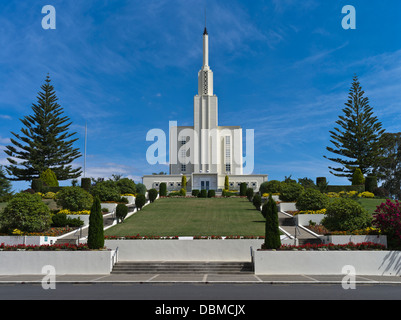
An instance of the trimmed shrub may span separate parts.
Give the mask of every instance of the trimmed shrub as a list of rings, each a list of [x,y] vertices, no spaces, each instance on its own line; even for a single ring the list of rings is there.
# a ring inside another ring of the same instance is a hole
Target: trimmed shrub
[[[120,194],[135,194],[136,192],[136,185],[134,181],[128,178],[124,178],[120,179],[115,182],[119,190]]]
[[[59,185],[57,178],[54,172],[49,168],[48,168],[40,174],[40,179],[44,184],[45,185],[51,187],[58,187]]]
[[[277,180],[270,180],[272,181],[267,181],[262,183],[260,186],[259,191],[260,195],[262,195],[265,193],[280,193],[281,191],[282,182],[281,182]]]
[[[297,183],[282,183],[281,185],[280,200],[287,202],[292,202],[296,201],[304,190],[303,186]]]
[[[167,186],[165,182],[162,182],[161,184],[160,182],[159,191],[160,196],[164,196],[163,197],[167,196]]]
[[[90,249],[100,249],[104,247],[104,241],[103,220],[103,216],[101,210],[101,206],[99,198],[95,197],[93,204],[90,211],[88,235],[87,244]]]
[[[225,190],[229,190],[229,178],[227,174],[225,177],[224,188]]]
[[[297,201],[296,205],[297,209],[302,211],[307,210],[320,210],[326,208],[328,204],[329,200],[328,196],[315,189],[307,189],[303,192],[302,192]]]
[[[372,218],[370,214],[358,203],[354,200],[347,198],[335,198],[327,204],[326,216],[321,222],[323,226],[332,231],[351,231],[359,229],[363,229],[371,226]]]
[[[216,197],[215,196],[215,190],[208,190],[208,196],[207,194],[208,198]]]
[[[259,210],[260,210],[260,208],[262,204],[262,199],[260,195],[259,194],[255,194],[253,197],[252,202],[256,209]]]
[[[100,201],[113,201],[117,202],[119,201],[121,196],[120,193],[119,189],[114,181],[108,180],[109,181],[104,181],[96,183],[96,185],[92,187],[90,191],[93,196],[94,197],[98,197]]]
[[[240,186],[240,196],[246,196],[247,184],[245,183],[241,183]]]
[[[246,196],[249,201],[251,202],[253,198],[254,192],[253,188],[247,188],[246,192]]]
[[[88,192],[90,191],[91,185],[91,179],[89,178],[82,178],[81,181],[81,188],[87,191]]]
[[[67,209],[71,211],[75,211],[88,210],[90,209],[93,203],[93,198],[91,194],[85,190],[80,187],[66,187],[57,193],[56,197],[56,201],[57,205],[63,207],[61,208]]]
[[[152,188],[153,189],[149,189],[148,192],[149,201],[152,203],[156,200],[158,193],[158,191],[156,189]]]
[[[326,179],[326,177],[317,177],[316,180],[316,185],[318,188],[322,193],[327,192],[328,192],[327,187],[328,189],[328,183]]]
[[[186,188],[187,184],[187,179],[185,175],[183,175],[181,180],[181,184],[182,188]]]
[[[147,191],[146,186],[144,184],[140,183],[139,183],[137,184],[136,185],[136,191],[137,193],[145,195]]]
[[[31,188],[37,192],[42,192],[43,188],[43,181],[40,179],[33,179],[31,184]]]
[[[51,227],[67,227],[65,226],[74,227],[80,227],[84,225],[84,222],[79,218],[75,218],[67,217],[67,214],[65,213],[58,213],[52,216],[52,220]]]
[[[377,189],[377,177],[374,175],[370,175],[365,178],[365,191],[372,192],[373,194],[376,187]]]
[[[191,194],[193,195],[191,196],[197,197],[198,197],[198,196],[200,192],[198,189],[193,189]]]
[[[198,196],[198,197],[203,198],[207,198],[207,191],[206,189],[202,189],[201,191],[200,189],[200,192]]]
[[[116,208],[116,215],[117,221],[121,222],[122,223],[127,215],[128,213],[128,207],[124,204],[118,204]]]
[[[360,168],[356,168],[352,176],[352,185],[363,185],[365,183],[365,179]]]
[[[24,232],[41,232],[46,230],[50,227],[51,221],[50,209],[48,207],[42,200],[38,194],[33,194],[22,192],[15,195],[10,201],[0,215],[0,225],[7,233],[16,228]]]
[[[262,215],[266,218],[265,229],[265,239],[264,244],[262,248],[265,249],[276,249],[280,248],[281,244],[278,217],[278,211],[276,203],[273,199],[271,195],[270,195],[268,200],[262,209]]]
[[[185,188],[181,188],[179,192],[180,197],[181,196],[184,196],[185,198],[186,194],[186,189]]]
[[[144,194],[137,194],[135,201],[135,206],[139,209],[137,210],[141,210],[146,203],[146,198]]]
[[[238,192],[236,191],[232,191],[224,189],[222,192],[222,196],[225,197],[237,196],[238,194]]]

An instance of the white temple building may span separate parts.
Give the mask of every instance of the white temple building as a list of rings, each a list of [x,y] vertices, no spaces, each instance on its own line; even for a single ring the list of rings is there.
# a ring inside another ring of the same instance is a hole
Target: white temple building
[[[205,26],[203,37],[203,64],[201,69],[198,73],[198,93],[194,98],[194,126],[170,126],[169,139],[169,175],[143,175],[143,183],[148,189],[152,188],[159,189],[160,183],[165,182],[169,191],[181,189],[181,181],[184,174],[187,179],[187,191],[194,189],[220,190],[224,189],[225,176],[229,177],[230,190],[238,190],[241,183],[245,182],[257,192],[261,183],[267,180],[267,175],[259,174],[243,174],[243,155],[242,128],[238,126],[218,126],[218,99],[213,90],[213,73],[209,65],[209,36]]]

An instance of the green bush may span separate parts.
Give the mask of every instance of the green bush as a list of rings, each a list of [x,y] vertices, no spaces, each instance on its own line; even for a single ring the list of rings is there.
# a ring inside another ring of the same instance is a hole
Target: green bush
[[[247,188],[246,192],[246,196],[249,201],[251,202],[253,198],[254,192],[253,188]]]
[[[135,206],[139,209],[137,210],[141,210],[146,203],[147,202],[146,198],[144,194],[137,194],[135,201]]]
[[[124,204],[118,204],[116,208],[116,215],[117,221],[123,222],[128,213],[128,207]]]
[[[14,229],[18,229],[24,232],[42,232],[46,230],[50,227],[51,221],[50,209],[48,207],[42,200],[39,195],[22,192],[15,195],[0,214],[0,225],[4,231],[9,232]]]
[[[148,192],[149,201],[152,203],[156,200],[158,193],[158,191],[157,190],[152,188],[153,189],[149,189]]]
[[[352,176],[352,185],[363,185],[365,183],[365,179],[360,168],[356,168]]]
[[[273,200],[271,194],[268,200],[264,206],[263,204],[262,213],[266,219],[265,226],[265,239],[263,249],[278,249],[281,245],[279,225],[278,218],[278,211],[276,202]]]
[[[43,188],[43,181],[40,179],[33,179],[31,183],[31,188],[37,192],[42,192]]]
[[[272,180],[270,181],[264,182],[260,185],[259,190],[260,195],[262,195],[265,193],[270,193],[268,194],[275,193],[280,193],[281,191],[281,187],[283,183],[277,180]]]
[[[161,182],[163,183],[160,183],[159,189],[159,193],[161,197],[163,197],[167,196],[167,186],[165,182]]]
[[[91,187],[90,191],[93,197],[98,197],[101,202],[104,201],[113,201],[117,202],[119,201],[121,196],[120,193],[119,189],[114,181],[108,180],[110,181],[104,181],[96,183],[96,185]]]
[[[136,192],[136,185],[134,181],[128,178],[124,178],[120,179],[115,182],[119,190],[120,194],[135,194]]]
[[[327,204],[326,216],[321,222],[323,226],[332,231],[351,231],[359,229],[363,229],[371,226],[372,218],[370,214],[358,203],[354,200],[347,198],[335,198]]]
[[[260,208],[262,204],[262,199],[260,195],[259,194],[255,194],[253,197],[252,202],[256,209],[259,210],[260,210]]]
[[[145,195],[147,191],[147,189],[145,185],[141,183],[137,183],[139,184],[136,184],[136,191],[137,193]]]
[[[327,196],[328,195],[322,194],[319,190],[313,189],[306,189],[306,190],[302,192],[298,199],[296,203],[296,206],[298,210],[318,210],[326,208],[328,204],[329,200]]]
[[[224,189],[222,192],[222,196],[225,197],[237,196],[238,194],[238,192],[236,191],[232,191]]]
[[[299,197],[304,190],[303,186],[297,183],[282,183],[281,185],[280,200],[284,201],[285,202],[296,202]]]
[[[91,185],[91,179],[89,178],[82,178],[81,181],[81,188],[87,191],[88,192],[90,191]]]
[[[187,184],[187,179],[185,175],[183,175],[181,180],[181,184],[182,188],[186,188]]]
[[[192,196],[197,197],[198,197],[198,196],[200,192],[198,189],[193,189],[192,192]]]
[[[240,186],[240,196],[246,196],[247,184],[245,183],[241,183]]]
[[[104,241],[103,220],[103,216],[101,210],[101,206],[99,197],[95,197],[93,204],[90,211],[89,224],[87,244],[90,249],[100,249],[104,247]]]
[[[179,192],[179,195],[185,197],[186,195],[186,189],[185,188],[181,188]]]
[[[198,197],[203,198],[207,198],[207,190],[206,189],[202,189],[199,194]]]
[[[48,168],[40,174],[40,179],[44,184],[45,186],[52,187],[58,187],[59,185],[57,178],[54,172],[49,168]]]
[[[225,178],[224,187],[225,190],[229,190],[229,178],[226,174]]]
[[[75,218],[67,217],[67,214],[63,213],[58,213],[52,216],[52,220],[51,227],[67,227],[65,226],[74,227],[80,227],[84,225],[84,222],[79,218]]]
[[[207,194],[208,198],[216,197],[215,196],[215,190],[208,190],[208,196]]]
[[[365,179],[365,191],[372,192],[374,193],[374,191],[377,187],[377,177],[374,175],[368,175]]]
[[[90,209],[93,203],[93,198],[91,194],[85,190],[80,187],[65,187],[57,193],[56,197],[56,201],[57,205],[63,207],[61,208],[67,209],[71,211],[75,211],[88,210]]]

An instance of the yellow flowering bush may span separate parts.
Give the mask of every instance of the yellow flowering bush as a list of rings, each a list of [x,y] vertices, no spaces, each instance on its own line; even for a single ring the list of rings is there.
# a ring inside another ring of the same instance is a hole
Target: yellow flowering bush
[[[319,210],[305,210],[296,212],[294,215],[299,214],[326,214],[326,209],[321,209]]]
[[[71,211],[68,209],[63,209],[58,212],[59,214],[76,215],[90,215],[90,210],[73,211]]]
[[[136,195],[134,194],[122,194],[121,197],[126,196],[131,196],[136,197]]]
[[[264,197],[268,198],[270,194],[268,193],[264,193],[263,192],[262,197]],[[272,197],[273,195],[278,196],[281,194],[279,193],[272,193]]]
[[[374,198],[374,194],[370,192],[366,191],[364,192],[363,192],[359,194],[358,193],[358,197],[367,198]]]

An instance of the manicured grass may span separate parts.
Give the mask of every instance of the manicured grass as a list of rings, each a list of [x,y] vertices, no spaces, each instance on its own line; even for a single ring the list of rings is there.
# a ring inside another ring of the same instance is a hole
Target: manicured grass
[[[360,198],[356,200],[356,201],[362,205],[370,214],[374,214],[376,209],[381,203],[386,202],[386,199],[370,198]]]
[[[150,204],[123,222],[105,231],[105,235],[114,235],[118,236],[135,235],[148,236],[152,235],[163,236],[209,236],[213,235],[226,236],[232,235],[249,236],[264,236],[265,230],[265,220],[260,212],[256,210],[252,204],[245,198],[161,198]]]

